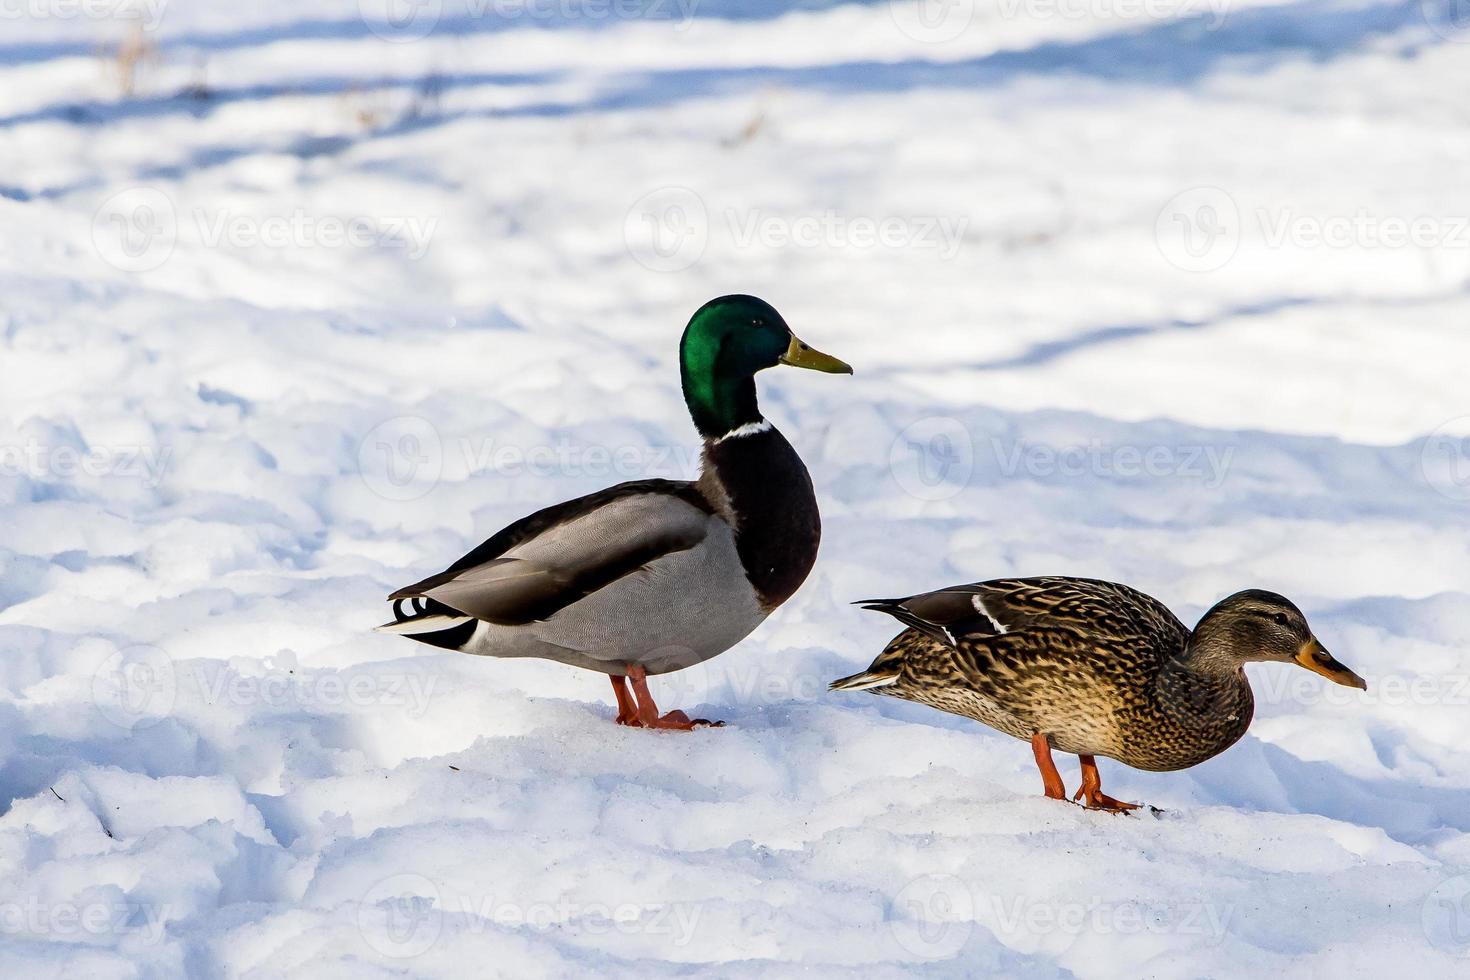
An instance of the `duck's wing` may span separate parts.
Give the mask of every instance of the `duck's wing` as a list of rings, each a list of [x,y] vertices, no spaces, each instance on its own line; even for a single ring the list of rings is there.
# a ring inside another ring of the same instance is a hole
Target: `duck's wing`
[[[713,509],[691,483],[660,480],[627,483],[540,511],[500,531],[444,571],[393,593],[395,622],[379,629],[407,633],[446,628],[469,617],[501,625],[523,625],[544,620],[596,592],[668,556],[699,546],[712,530]]]
[[[941,642],[955,647],[962,641],[1037,631],[1074,633],[1080,640],[1089,637],[1148,637],[1166,646],[1185,642],[1189,632],[1162,603],[1128,586],[1092,579],[1054,576],[995,580],[954,586],[901,599],[869,600],[859,603],[864,608],[884,612]]]

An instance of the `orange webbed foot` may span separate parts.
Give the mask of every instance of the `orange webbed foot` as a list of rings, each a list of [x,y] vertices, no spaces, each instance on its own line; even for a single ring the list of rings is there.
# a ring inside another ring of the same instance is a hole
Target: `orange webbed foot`
[[[1100,775],[1097,768],[1094,756],[1090,755],[1081,755],[1082,784],[1074,796],[1073,800],[1085,799],[1084,807],[1088,809],[1114,813],[1126,813],[1140,808],[1139,804],[1126,803],[1115,799],[1103,793],[1100,787]]]
[[[700,727],[723,727],[724,722],[705,719],[690,719],[686,713],[680,710],[674,710],[660,715],[648,687],[646,671],[640,664],[629,667],[628,675],[637,704],[631,721],[622,722],[623,714],[620,710],[619,722],[637,727],[675,731],[691,731]],[[620,709],[623,705],[620,699]]]

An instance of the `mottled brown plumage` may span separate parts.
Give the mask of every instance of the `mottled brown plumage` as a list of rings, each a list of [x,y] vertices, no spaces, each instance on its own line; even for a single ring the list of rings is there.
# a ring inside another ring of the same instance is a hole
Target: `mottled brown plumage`
[[[1172,771],[1196,765],[1226,749],[1244,735],[1253,715],[1253,696],[1242,665],[1250,661],[1294,661],[1338,682],[1362,688],[1363,681],[1329,656],[1316,641],[1299,610],[1282,596],[1255,590],[1237,593],[1213,607],[1192,633],[1162,603],[1128,586],[1090,579],[1043,577],[1000,580],[953,587],[904,599],[867,601],[865,608],[886,612],[908,625],[865,672],[833,682],[833,690],[862,690],[912,701],[971,718],[1023,740],[1040,736],[1038,759],[1048,747],[1082,756],[1086,773],[1092,756],[1103,755],[1145,771]]]

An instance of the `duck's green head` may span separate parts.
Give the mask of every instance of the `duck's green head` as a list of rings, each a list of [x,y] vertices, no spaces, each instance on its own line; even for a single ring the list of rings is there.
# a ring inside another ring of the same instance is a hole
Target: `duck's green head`
[[[681,340],[681,375],[686,402],[697,428],[706,438],[717,438],[745,425],[761,422],[753,379],[756,372],[782,364],[830,373],[853,373],[850,365],[814,349],[796,337],[778,312],[765,301],[746,295],[728,295],[710,301],[693,314]]]
[[[1273,592],[1252,589],[1237,593],[1219,602],[1202,618],[1195,631],[1196,645],[1209,644],[1219,650],[1226,651],[1238,662],[1291,662],[1317,673],[1338,684],[1359,689],[1366,689],[1366,683],[1360,676],[1334,658],[1316,638],[1300,609],[1288,599]]]

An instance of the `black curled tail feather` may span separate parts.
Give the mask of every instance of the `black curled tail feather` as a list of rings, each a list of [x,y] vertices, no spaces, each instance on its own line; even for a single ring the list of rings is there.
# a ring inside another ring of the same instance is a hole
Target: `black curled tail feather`
[[[424,619],[435,616],[463,618],[465,614],[437,600],[422,596],[411,596],[392,600],[392,607],[395,623],[405,623]]]
[[[956,643],[954,635],[944,626],[924,619],[912,612],[903,604],[908,600],[900,599],[869,599],[853,603],[866,610],[882,612],[893,617],[902,623],[940,642],[952,646]]]
[[[432,645],[448,649],[459,649],[471,639],[478,625],[478,620],[434,599],[421,596],[410,596],[392,599],[393,622],[377,627],[378,631],[398,634]]]

